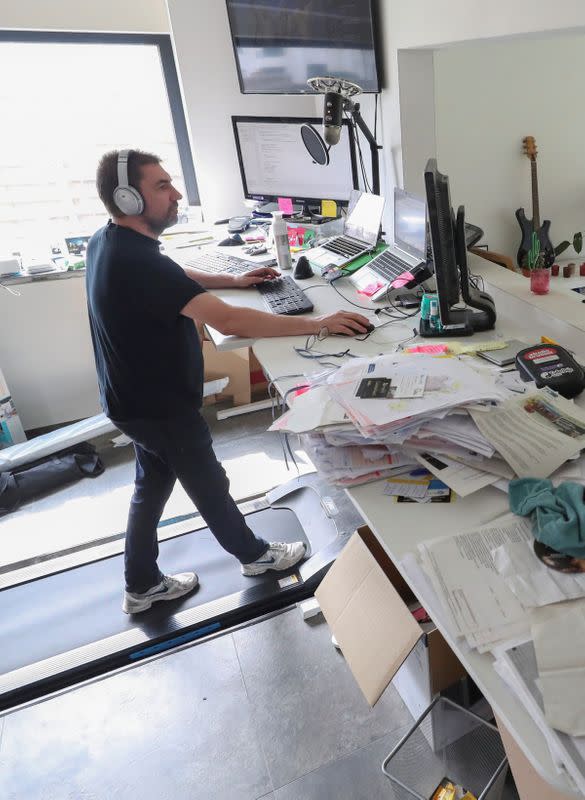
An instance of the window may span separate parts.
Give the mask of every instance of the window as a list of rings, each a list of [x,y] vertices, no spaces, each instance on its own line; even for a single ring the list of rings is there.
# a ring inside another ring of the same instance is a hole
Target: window
[[[108,217],[95,189],[95,170],[100,157],[108,150],[131,146],[159,154],[183,197],[183,215],[188,207],[200,204],[169,36],[14,32],[0,32],[0,103],[2,122],[0,129],[0,255],[15,252],[48,258],[51,247],[59,246],[65,237],[92,234]]]

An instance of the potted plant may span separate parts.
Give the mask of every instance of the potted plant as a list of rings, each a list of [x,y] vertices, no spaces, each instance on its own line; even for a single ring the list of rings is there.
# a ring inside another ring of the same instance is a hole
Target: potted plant
[[[540,250],[540,244],[538,235],[535,231],[532,235],[531,247],[527,257],[527,265],[530,275],[530,288],[533,293],[541,295],[549,293],[550,284],[550,265],[548,264],[545,252]]]

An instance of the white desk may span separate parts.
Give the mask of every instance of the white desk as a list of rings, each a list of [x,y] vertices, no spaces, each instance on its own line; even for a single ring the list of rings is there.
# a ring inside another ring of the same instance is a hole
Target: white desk
[[[415,551],[418,543],[431,537],[461,532],[485,523],[508,510],[507,495],[490,487],[465,498],[459,498],[454,505],[390,505],[381,490],[379,481],[347,490],[349,496],[396,565],[407,553]],[[498,321],[496,330],[481,335],[482,339],[512,336],[536,343],[541,335],[547,335],[579,353],[585,353],[585,307],[578,296],[557,280],[550,295],[539,298],[531,294],[527,279],[476,258],[472,265],[474,273],[482,275],[496,302]],[[567,782],[557,773],[544,737],[521,704],[493,669],[493,660],[490,654],[482,655],[471,649],[449,629],[439,622],[440,631],[488,700],[538,774],[559,791],[571,795]],[[307,374],[323,369],[317,363],[299,358],[291,346],[297,340],[263,339],[253,346],[254,353],[281,393],[300,381],[277,377],[297,373]],[[355,354],[374,355],[412,332],[412,321],[388,326],[375,333],[365,343],[333,336],[319,344],[319,349],[328,352],[340,351],[345,341]],[[425,596],[424,587],[417,587],[416,594],[433,617],[432,602]],[[315,290],[321,293],[328,303],[327,290]]]
[[[381,307],[358,294],[348,279],[343,279],[335,283],[339,290],[353,302],[371,311],[357,309],[348,302],[344,302],[343,298],[324,280],[316,275],[308,279],[295,281],[303,289],[311,287],[307,292],[307,296],[314,305],[314,311],[304,316],[309,318],[341,310],[353,310],[374,320],[374,311]],[[267,311],[266,307],[259,292],[253,288],[247,289],[224,289],[213,292],[227,303]],[[255,340],[232,336],[226,336],[206,325],[208,334],[218,350],[226,350],[253,345]],[[301,341],[305,342],[306,337],[288,337],[275,340],[281,342],[280,349],[283,341],[297,343]],[[334,337],[337,343],[348,340],[343,337]],[[292,276],[293,271],[283,271],[283,275]]]

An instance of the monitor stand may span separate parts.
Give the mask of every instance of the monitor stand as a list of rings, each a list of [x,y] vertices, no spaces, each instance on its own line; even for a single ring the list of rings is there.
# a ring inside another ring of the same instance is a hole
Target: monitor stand
[[[277,202],[270,202],[253,209],[260,214],[272,214],[272,212],[281,210]],[[304,209],[303,205],[299,204],[293,204],[293,215],[301,214]],[[292,216],[287,214],[286,216]]]
[[[421,318],[419,326],[419,336],[425,338],[440,338],[466,336],[472,335],[475,331],[472,322],[472,314],[467,310],[462,310],[450,311],[449,327],[444,327],[436,328],[431,325],[429,320]]]
[[[419,336],[426,338],[439,338],[457,336],[470,336],[477,332],[490,330],[495,327],[496,313],[494,300],[489,293],[480,290],[471,283],[469,270],[467,262],[467,230],[464,218],[464,206],[459,206],[455,224],[455,236],[456,258],[459,270],[459,280],[461,295],[467,307],[463,309],[449,309],[448,318],[444,324],[437,328],[431,325],[428,319],[420,319]]]
[[[285,219],[294,217],[294,221],[320,225],[331,220],[331,217],[324,217],[319,214],[320,206],[311,206],[305,202],[301,204],[293,204],[293,209],[292,214],[284,214]],[[260,215],[271,215],[272,212],[280,210],[278,204],[279,203],[269,202],[253,210]]]

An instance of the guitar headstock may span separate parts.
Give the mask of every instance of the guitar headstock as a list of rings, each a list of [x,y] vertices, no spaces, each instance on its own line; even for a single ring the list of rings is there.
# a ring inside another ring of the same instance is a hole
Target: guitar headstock
[[[531,161],[535,161],[537,156],[537,148],[535,138],[532,136],[527,136],[523,138],[523,152]]]

